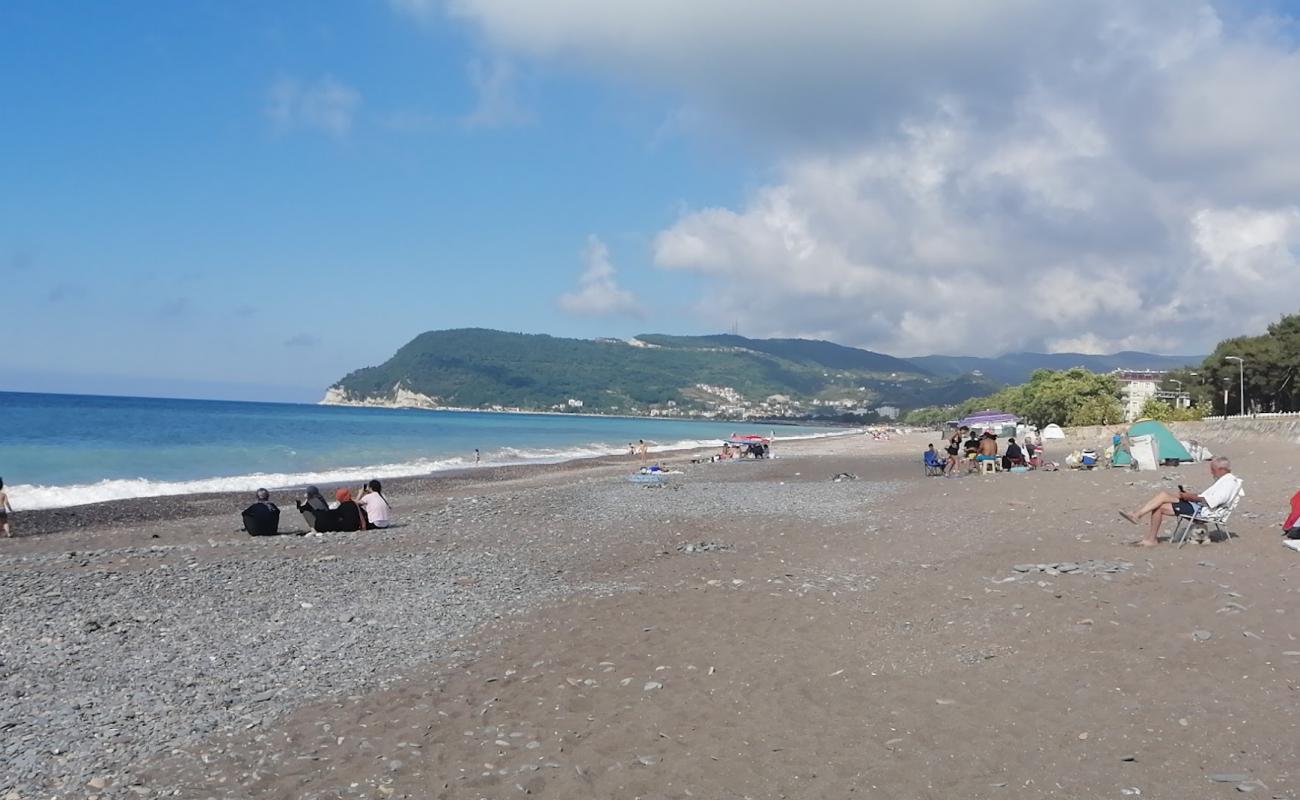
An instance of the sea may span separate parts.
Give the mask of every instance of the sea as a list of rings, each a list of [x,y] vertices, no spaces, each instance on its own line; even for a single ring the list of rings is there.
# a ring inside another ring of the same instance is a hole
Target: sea
[[[629,443],[645,439],[652,452],[716,445],[734,433],[777,434],[777,440],[821,437],[843,433],[844,429],[644,418],[389,409],[270,403],[0,392],[0,474],[16,511],[55,508],[117,499],[362,481],[374,477],[412,476],[476,467],[475,450],[480,452],[478,467],[560,462],[579,458],[627,453]]]

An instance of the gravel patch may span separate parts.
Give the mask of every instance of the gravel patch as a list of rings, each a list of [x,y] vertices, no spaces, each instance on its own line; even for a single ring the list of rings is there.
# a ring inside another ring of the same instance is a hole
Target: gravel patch
[[[862,519],[894,489],[888,484],[705,482],[687,476],[673,489],[653,492],[610,478],[439,501],[437,507],[419,508],[419,498],[395,499],[401,527],[373,534],[332,534],[322,537],[230,538],[231,516],[211,521],[226,538],[149,546],[37,552],[0,559],[0,715],[1,795],[17,791],[21,797],[92,793],[103,798],[152,794],[165,788],[135,785],[132,767],[217,737],[257,728],[306,703],[389,687],[410,668],[457,656],[462,638],[493,619],[522,614],[575,592],[599,596],[636,587],[580,578],[582,568],[619,547],[658,539],[661,521],[704,520],[722,513],[798,518],[801,523],[839,524]]]

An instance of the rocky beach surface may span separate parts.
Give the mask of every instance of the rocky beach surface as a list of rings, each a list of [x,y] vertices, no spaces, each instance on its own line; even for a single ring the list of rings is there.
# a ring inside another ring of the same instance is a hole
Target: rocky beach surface
[[[1256,433],[1224,439],[1249,490],[1230,542],[1139,550],[1125,545],[1137,532],[1114,512],[1171,483],[1209,483],[1200,464],[1160,473],[1102,472],[924,478],[920,464],[923,434],[878,443],[865,437],[791,444],[772,462],[689,464],[661,489],[626,482],[635,461],[618,460],[394,482],[389,491],[400,526],[380,532],[251,538],[235,531],[243,497],[159,498],[18,517],[24,537],[0,543],[0,753],[0,797],[599,797],[1044,796],[1231,796],[1293,797],[1300,634],[1296,620],[1300,558],[1278,546],[1275,515],[1294,490],[1293,442]],[[282,529],[302,529],[287,496]]]

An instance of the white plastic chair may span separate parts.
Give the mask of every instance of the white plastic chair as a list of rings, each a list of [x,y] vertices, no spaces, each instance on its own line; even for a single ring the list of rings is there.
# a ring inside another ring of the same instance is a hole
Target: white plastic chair
[[[1194,527],[1204,528],[1212,523],[1217,531],[1224,533],[1225,541],[1231,541],[1231,534],[1225,527],[1244,494],[1244,483],[1239,477],[1236,482],[1236,490],[1227,502],[1215,509],[1202,509],[1193,515],[1179,514],[1177,523],[1171,542],[1178,541],[1179,548],[1185,545]],[[1181,530],[1181,539],[1179,535]]]

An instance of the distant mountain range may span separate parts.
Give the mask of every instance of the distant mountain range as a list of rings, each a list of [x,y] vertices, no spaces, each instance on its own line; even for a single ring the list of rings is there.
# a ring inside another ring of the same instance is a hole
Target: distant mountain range
[[[1101,372],[1119,367],[1163,369],[1195,363],[1201,359],[1130,353],[1102,356],[1018,353],[995,359],[937,356],[905,359],[824,341],[799,339],[751,339],[735,335],[689,336],[643,334],[632,340],[582,340],[480,329],[431,331],[417,336],[381,365],[358,369],[329,388],[324,403],[396,406],[549,410],[676,416],[829,416],[886,405],[904,408],[956,403],[989,393],[1006,384],[1024,382],[1035,369],[1081,366]]]
[[[1026,352],[1008,354],[994,358],[934,355],[905,359],[917,368],[938,376],[951,376],[976,372],[997,383],[1008,385],[1025,383],[1036,369],[1060,370],[1081,367],[1100,374],[1118,369],[1131,370],[1170,370],[1202,363],[1207,356],[1172,356],[1130,351],[1108,355],[1093,355],[1074,353],[1058,353],[1050,354]]]

